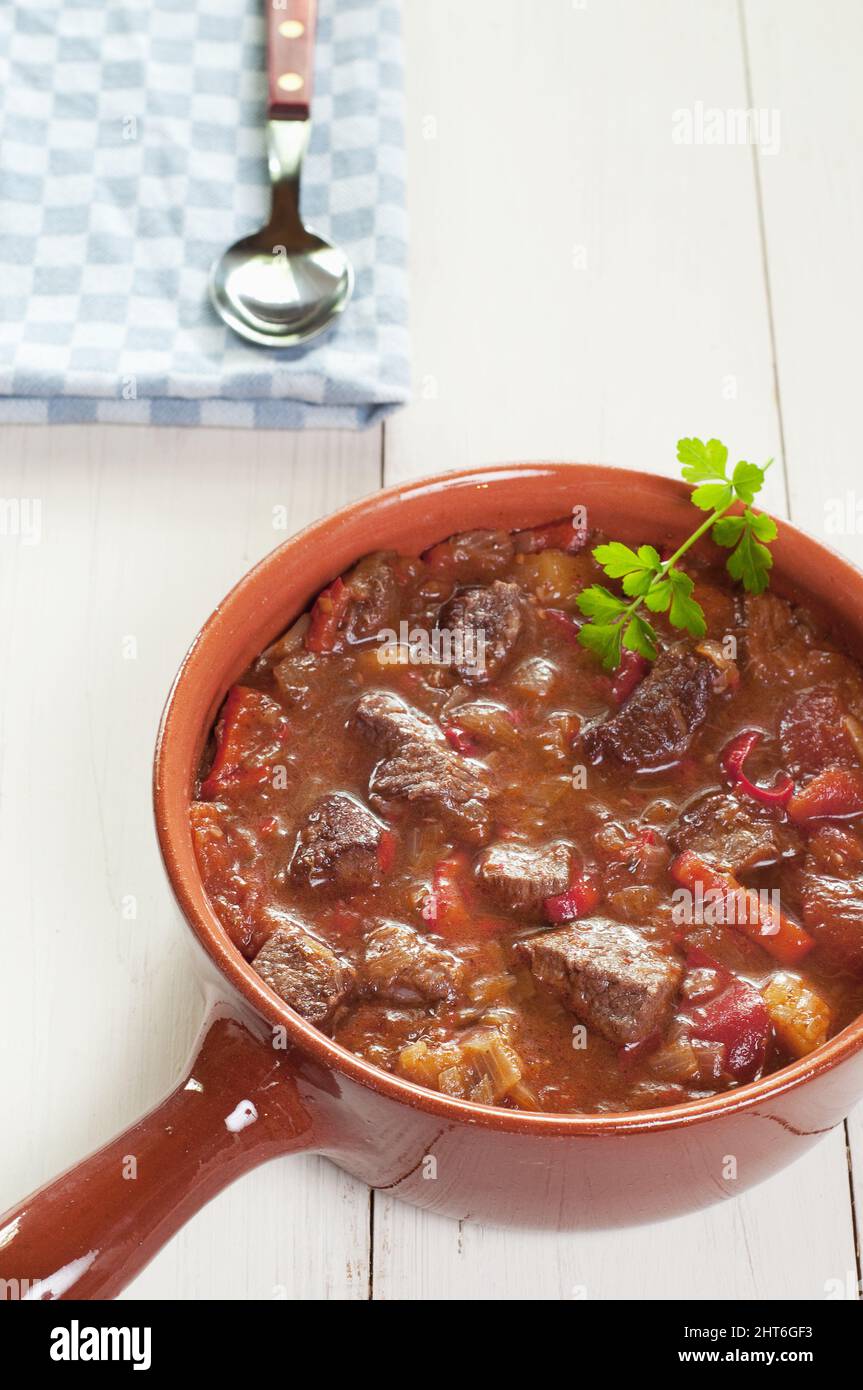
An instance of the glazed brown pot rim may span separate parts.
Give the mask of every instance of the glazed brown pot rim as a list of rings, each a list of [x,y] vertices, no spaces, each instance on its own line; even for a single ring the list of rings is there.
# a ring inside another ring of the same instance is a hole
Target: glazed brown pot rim
[[[172,757],[174,723],[178,706],[185,698],[186,673],[191,662],[216,623],[288,548],[324,537],[336,518],[347,523],[399,497],[436,493],[453,484],[489,486],[510,478],[572,471],[574,482],[587,476],[623,485],[629,480],[667,491],[669,501],[688,497],[690,490],[684,483],[652,473],[606,465],[546,461],[454,470],[377,490],[308,525],[273,550],[243,576],[205,622],[186,653],[169,694],[158,732],[154,762],[153,793],[156,828],[162,857],[176,899],[188,926],[217,968],[250,1007],[272,1027],[283,1027],[297,1047],[321,1064],[382,1095],[455,1124],[467,1123],[518,1134],[583,1137],[680,1128],[756,1107],[828,1071],[863,1048],[863,1014],[816,1051],[756,1081],[706,1099],[642,1111],[574,1114],[506,1110],[448,1097],[388,1073],[339,1045],[291,1010],[264,983],[229,938],[204,893],[204,910],[192,898],[179,863],[174,835],[191,834],[188,822],[175,830],[166,809],[166,770]],[[800,546],[813,548],[853,574],[863,594],[863,572],[842,556],[783,519],[776,518],[783,534]],[[285,627],[299,614],[287,614]]]

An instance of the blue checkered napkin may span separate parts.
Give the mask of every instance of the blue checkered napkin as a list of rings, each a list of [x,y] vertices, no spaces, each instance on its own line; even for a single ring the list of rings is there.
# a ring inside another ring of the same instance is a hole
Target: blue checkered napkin
[[[312,136],[303,179],[303,215],[314,228],[346,249],[356,270],[356,294],[336,328],[305,350],[270,350],[248,346],[222,325],[207,302],[208,268],[225,246],[265,222],[269,197],[265,160],[265,45],[261,0],[0,0],[0,420],[24,422],[92,421],[292,428],[366,425],[407,398],[409,371],[406,320],[406,230],[399,0],[320,0]]]

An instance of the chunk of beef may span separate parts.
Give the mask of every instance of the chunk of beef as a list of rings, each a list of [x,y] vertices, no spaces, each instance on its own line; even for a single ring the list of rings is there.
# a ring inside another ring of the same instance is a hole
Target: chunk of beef
[[[345,582],[351,596],[344,627],[344,635],[350,643],[376,637],[383,629],[395,627],[398,609],[398,586],[393,565],[396,557],[394,552],[376,552],[363,557],[346,577]]]
[[[826,955],[840,968],[863,973],[863,874],[860,870],[846,877],[826,875],[817,857],[809,853],[806,859],[800,881],[802,910],[801,914],[806,927],[815,938],[821,954]]]
[[[428,803],[444,812],[468,837],[480,843],[487,837],[489,825],[489,801],[492,789],[488,771],[482,764],[465,758],[450,748],[439,728],[424,714],[409,707],[392,692],[377,690],[364,694],[357,705],[356,718],[359,727],[384,755],[373,771],[368,787],[374,805],[394,799]]]
[[[820,870],[827,873],[846,876],[863,867],[863,839],[849,827],[829,824],[820,824],[808,835],[807,846],[809,857],[805,866],[816,873]]]
[[[384,827],[373,814],[352,796],[342,793],[335,793],[321,799],[311,808],[299,833],[290,866],[291,878],[314,887],[329,886],[348,892],[373,883],[379,879],[378,852]]]
[[[516,584],[495,580],[491,585],[468,590],[457,595],[444,606],[439,617],[439,628],[451,635],[451,666],[467,684],[479,685],[494,680],[507,663],[518,641],[523,625],[524,597]]]
[[[758,867],[772,865],[801,852],[801,837],[794,827],[779,820],[773,811],[748,798],[739,798],[731,793],[715,792],[701,797],[687,808],[679,817],[669,837],[676,852],[690,850],[719,869],[728,870],[735,874],[745,873]]]
[[[477,864],[477,875],[481,883],[500,904],[514,911],[529,914],[539,913],[545,899],[562,893],[569,887],[572,867],[572,847],[561,842],[543,847],[522,846],[503,842],[491,846],[482,853]]]
[[[455,1000],[465,973],[464,963],[447,950],[441,948],[409,926],[393,922],[387,922],[373,930],[366,940],[362,977],[366,989],[372,995],[398,1005],[431,1005]]]
[[[615,1044],[622,1045],[646,1039],[663,1026],[682,976],[682,966],[644,941],[636,931],[608,919],[592,918],[532,937],[519,943],[516,949],[538,981],[562,999],[581,1021]]]
[[[312,691],[316,676],[324,662],[331,659],[324,655],[308,651],[304,648],[288,651],[273,667],[273,676],[281,696],[285,703],[295,708],[306,709],[310,707]]]
[[[649,674],[638,684],[630,697],[617,713],[589,729],[584,736],[584,746],[588,756],[594,763],[610,759],[626,766],[657,768],[676,762],[687,752],[695,732],[705,720],[713,691],[713,666],[683,643],[672,646],[660,655]]]
[[[488,578],[501,570],[512,560],[514,552],[513,539],[509,533],[501,530],[478,530],[457,534],[431,548],[424,557],[433,568],[443,564],[448,570],[453,570],[463,582]]]
[[[320,1026],[328,1021],[337,1007],[351,992],[355,983],[355,972],[350,964],[342,960],[326,945],[310,934],[298,923],[286,919],[276,929],[252,961],[253,967],[270,988],[309,1022]]]
[[[781,721],[780,734],[783,753],[787,769],[794,777],[814,774],[831,767],[851,767],[859,765],[846,723],[847,712],[835,692],[826,688],[816,688],[797,695],[786,711]]]
[[[790,604],[770,591],[757,595],[747,595],[744,602],[746,672],[758,682],[767,685],[788,684],[807,668],[811,646],[811,636],[799,622]]]

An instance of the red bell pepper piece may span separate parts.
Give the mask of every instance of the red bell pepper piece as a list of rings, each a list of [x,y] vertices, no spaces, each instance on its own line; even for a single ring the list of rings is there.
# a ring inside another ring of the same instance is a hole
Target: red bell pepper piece
[[[563,893],[546,898],[543,904],[543,911],[548,921],[557,924],[570,921],[587,915],[595,908],[601,896],[599,883],[596,873],[590,869],[576,873],[567,889]]]
[[[574,644],[578,643],[578,635],[583,621],[559,609],[553,608],[545,608],[541,610],[542,616],[557,626],[568,640]]]
[[[438,862],[433,871],[433,886],[422,903],[421,914],[424,922],[442,935],[457,935],[471,927],[474,919],[468,903],[468,893],[465,882],[468,867],[466,855],[457,854]]]
[[[214,802],[205,801],[191,803],[190,816],[195,853],[206,889],[231,940],[247,959],[252,959],[272,932],[272,922],[266,915],[265,875],[260,844],[254,837],[235,834],[233,817],[226,807]]]
[[[856,769],[831,768],[818,774],[792,797],[788,804],[788,816],[796,824],[805,824],[813,820],[825,818],[847,818],[863,813],[863,771]]]
[[[762,995],[755,987],[727,970],[703,951],[696,948],[689,953],[689,963],[698,967],[707,967],[716,970],[720,987],[717,993],[703,1004],[692,1008],[687,1016],[691,1027],[691,1036],[701,1041],[721,1043],[725,1049],[725,1069],[737,1080],[743,1082],[754,1079],[763,1068],[770,1030],[770,1017]]]
[[[339,629],[351,598],[351,593],[340,576],[318,596],[311,612],[311,620],[305,641],[306,648],[310,651],[320,653],[331,652],[334,648]]]
[[[456,751],[464,756],[470,757],[475,756],[478,750],[477,745],[467,732],[456,724],[449,724],[444,729],[444,733],[447,740]]]
[[[621,704],[626,700],[650,669],[651,663],[644,657],[639,654],[628,649],[624,648],[621,654],[621,661],[611,676],[611,695],[617,704]]]
[[[692,851],[684,851],[670,864],[670,873],[675,880],[695,895],[700,890],[705,897],[709,893],[722,904],[726,922],[754,940],[772,956],[784,964],[794,964],[807,955],[816,944],[813,938],[779,909],[764,901],[755,890],[745,888],[730,874],[720,872],[701,859]]]
[[[390,830],[384,830],[381,835],[377,850],[377,859],[379,868],[382,874],[389,874],[392,870],[395,860],[397,844],[395,834]]]
[[[645,658],[637,653],[624,648],[621,654],[621,661],[610,676],[603,675],[596,678],[596,687],[604,696],[609,697],[618,705],[623,704],[651,668],[651,663]],[[572,640],[577,642],[580,623],[572,622]],[[557,610],[546,610],[548,616],[557,616]],[[565,620],[568,616],[560,612],[559,617]]]
[[[260,757],[261,748],[281,743],[289,732],[288,722],[278,704],[262,692],[250,687],[235,686],[228,692],[215,733],[217,747],[212,766],[201,788],[201,795],[206,799],[214,798],[229,787],[238,790],[262,784],[270,778],[272,769],[268,762],[252,762],[256,755]]]
[[[786,773],[779,774],[772,787],[765,787],[751,781],[744,772],[744,765],[747,759],[764,738],[761,730],[753,729],[743,731],[727,744],[720,757],[721,764],[733,788],[767,806],[786,807],[795,790],[792,778]]]

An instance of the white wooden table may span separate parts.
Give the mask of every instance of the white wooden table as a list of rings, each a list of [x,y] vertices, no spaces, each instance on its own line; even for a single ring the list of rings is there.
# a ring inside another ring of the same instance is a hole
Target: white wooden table
[[[829,503],[859,486],[860,317],[863,312],[863,194],[861,190],[863,5],[849,0],[473,0],[406,0],[415,402],[383,428],[361,435],[82,428],[8,428],[0,432],[0,497],[41,498],[44,536],[37,546],[0,534],[0,873],[4,891],[0,985],[3,1139],[0,1157],[0,1209],[127,1124],[169,1086],[201,1013],[186,946],[158,859],[150,818],[149,763],[162,701],[189,637],[232,582],[279,540],[272,509],[285,503],[295,527],[387,482],[470,463],[548,457],[672,470],[679,434],[713,432],[750,459],[778,455],[767,504],[822,535]],[[283,1160],[251,1175],[212,1203],[141,1275],[128,1294],[149,1298],[431,1299],[704,1297],[818,1299],[856,1290],[852,1175],[863,1191],[863,1116],[860,1112],[792,1168],[734,1202],[659,1227],[595,1234],[518,1233],[438,1220],[368,1190],[317,1158]],[[779,111],[780,150],[674,141],[675,112],[700,109]],[[862,522],[829,541],[863,559]]]

